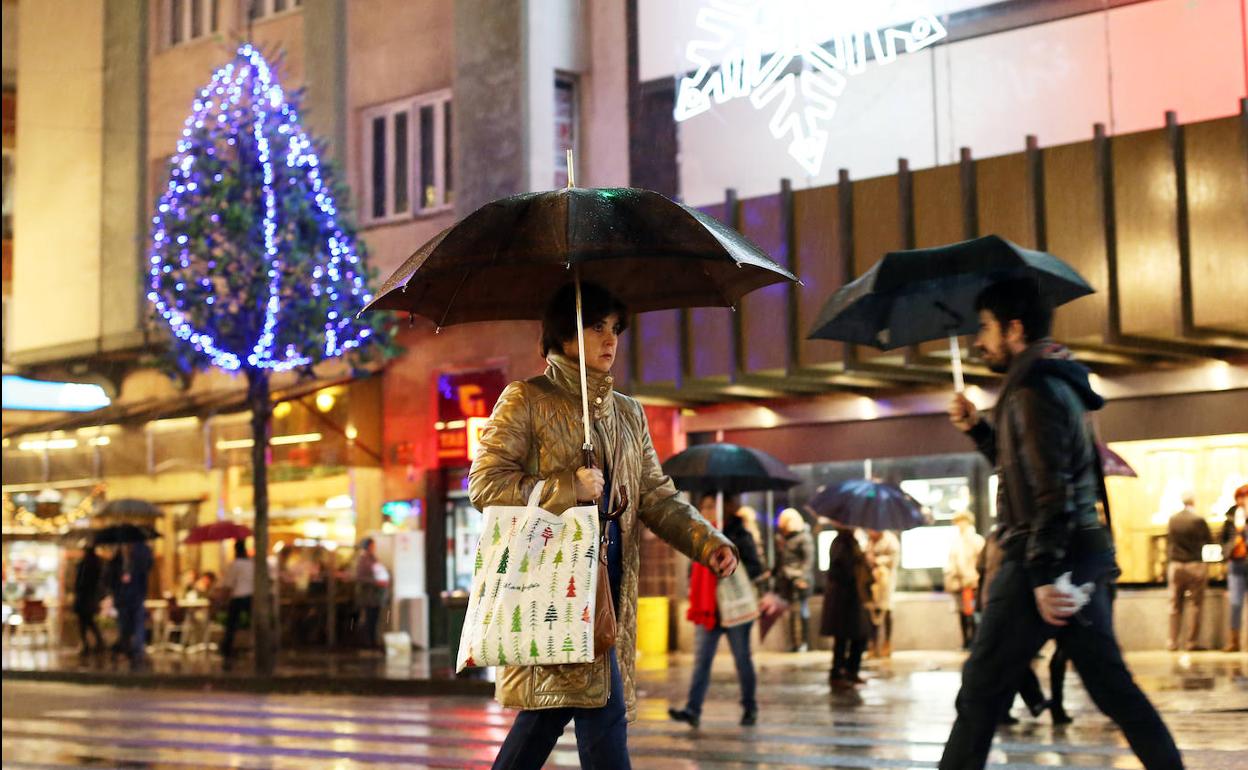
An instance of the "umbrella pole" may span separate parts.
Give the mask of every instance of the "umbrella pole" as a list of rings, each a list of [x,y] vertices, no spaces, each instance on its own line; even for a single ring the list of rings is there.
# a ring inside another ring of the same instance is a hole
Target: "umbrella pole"
[[[956,392],[961,393],[965,390],[962,363],[959,340],[958,336],[956,332],[949,335],[949,340],[953,375]]]
[[[718,529],[722,530],[724,525],[724,492],[721,490],[716,493],[716,525]]]
[[[584,337],[582,310],[582,298],[579,265],[575,265],[574,270],[574,275],[576,306],[575,310],[577,333],[579,370],[584,436],[583,450],[592,451],[593,447],[590,430],[590,420],[588,400]]]

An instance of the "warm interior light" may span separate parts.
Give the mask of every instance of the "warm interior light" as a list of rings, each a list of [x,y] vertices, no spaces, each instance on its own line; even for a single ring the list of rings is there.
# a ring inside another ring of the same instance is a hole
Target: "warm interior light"
[[[322,390],[316,394],[315,402],[317,409],[323,413],[331,411],[335,405],[336,399],[333,393],[328,390]]]
[[[286,400],[275,405],[273,409],[273,416],[279,419],[283,419],[290,415],[292,408],[291,403]]]

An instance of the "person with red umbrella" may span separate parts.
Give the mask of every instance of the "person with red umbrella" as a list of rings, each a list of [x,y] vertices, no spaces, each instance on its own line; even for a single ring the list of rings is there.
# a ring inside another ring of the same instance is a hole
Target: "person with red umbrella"
[[[222,589],[228,597],[228,603],[225,633],[220,650],[226,665],[232,662],[234,653],[233,645],[235,635],[241,623],[243,613],[250,615],[254,590],[254,564],[247,550],[246,541],[242,539],[237,539],[234,546],[235,560],[227,567],[222,580]]]

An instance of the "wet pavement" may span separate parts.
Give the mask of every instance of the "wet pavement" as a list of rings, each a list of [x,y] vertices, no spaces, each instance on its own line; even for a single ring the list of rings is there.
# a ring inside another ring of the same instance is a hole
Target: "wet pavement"
[[[364,695],[260,695],[222,692],[118,689],[100,686],[5,681],[3,691],[3,766],[17,770],[52,770],[58,768],[148,768],[158,770],[218,768],[338,770],[433,767],[488,767],[513,716],[486,699],[463,697],[369,697]],[[868,683],[856,691],[831,693],[826,682],[826,653],[758,655],[761,716],[758,727],[739,728],[738,694],[730,656],[722,649],[699,730],[667,721],[666,708],[683,705],[691,661],[685,656],[644,660],[639,677],[639,721],[629,729],[630,754],[635,768],[933,768],[952,721],[960,655],[953,653],[904,653],[868,664]],[[1173,731],[1189,768],[1200,770],[1248,769],[1248,655],[1141,653],[1128,656],[1131,667]],[[1094,709],[1073,672],[1068,676],[1066,702],[1075,724],[1054,728],[1046,715],[1034,720],[1018,705],[1019,725],[1001,730],[991,760],[999,768],[1139,768],[1116,729]],[[569,728],[547,767],[578,767],[574,739]]]

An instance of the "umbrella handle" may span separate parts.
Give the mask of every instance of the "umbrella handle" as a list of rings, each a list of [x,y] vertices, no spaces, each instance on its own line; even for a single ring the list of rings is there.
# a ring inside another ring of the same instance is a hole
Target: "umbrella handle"
[[[958,335],[954,332],[949,334],[949,339],[952,367],[955,389],[956,393],[962,393],[965,389],[962,362]]]

